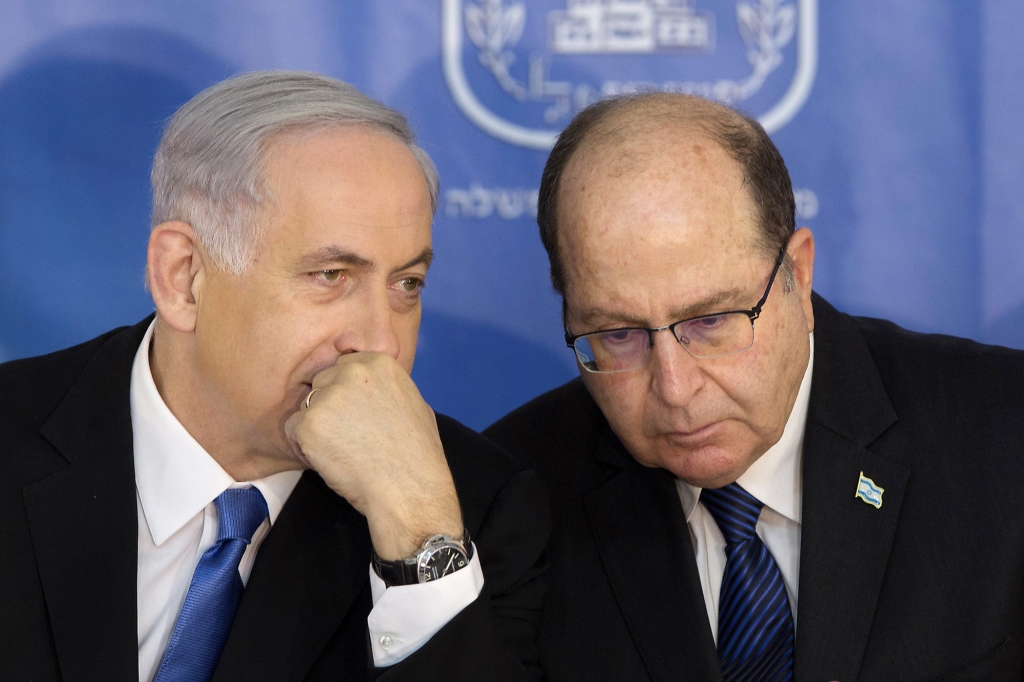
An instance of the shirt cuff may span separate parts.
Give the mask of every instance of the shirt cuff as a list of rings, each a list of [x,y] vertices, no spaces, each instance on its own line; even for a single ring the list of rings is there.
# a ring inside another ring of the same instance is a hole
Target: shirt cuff
[[[468,567],[436,580],[425,583],[388,587],[370,566],[369,572],[373,607],[367,619],[373,657],[375,667],[386,667],[401,661],[416,651],[454,617],[479,596],[485,581],[475,546],[473,556]]]

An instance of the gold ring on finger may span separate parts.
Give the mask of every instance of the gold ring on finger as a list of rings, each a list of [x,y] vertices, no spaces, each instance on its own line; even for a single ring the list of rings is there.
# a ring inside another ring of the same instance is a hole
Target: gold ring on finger
[[[314,387],[308,394],[305,399],[304,404],[307,409],[310,407],[310,401],[312,397],[319,389]]]

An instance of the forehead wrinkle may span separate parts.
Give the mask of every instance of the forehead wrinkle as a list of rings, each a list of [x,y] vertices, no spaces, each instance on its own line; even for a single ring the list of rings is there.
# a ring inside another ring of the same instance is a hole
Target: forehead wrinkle
[[[578,316],[581,322],[585,325],[595,323],[596,321],[615,322],[621,322],[627,325],[641,327],[646,326],[648,321],[644,318],[635,316],[627,313],[616,311],[609,311],[599,307],[592,307],[581,312]]]
[[[692,317],[719,312],[725,312],[722,308],[723,304],[738,300],[745,292],[739,288],[734,288],[708,295],[696,301],[671,310],[669,316],[675,320],[680,320]]]
[[[716,312],[725,312],[721,306],[727,302],[737,300],[747,292],[739,288],[733,288],[705,296],[691,303],[671,309],[665,322],[670,323],[706,314],[712,314]],[[586,309],[578,314],[579,320],[584,324],[592,324],[596,322],[620,322],[626,325],[640,327],[647,327],[654,324],[652,320],[621,311],[609,310],[596,305]]]

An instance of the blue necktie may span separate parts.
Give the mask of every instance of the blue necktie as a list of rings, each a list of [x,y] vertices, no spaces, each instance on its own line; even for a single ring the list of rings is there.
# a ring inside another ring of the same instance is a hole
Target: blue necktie
[[[763,504],[734,482],[722,488],[701,490],[700,501],[714,518],[726,541],[726,566],[720,593],[717,649],[725,682],[779,682],[793,679],[794,626],[786,589],[782,575],[773,557],[754,530]]]
[[[266,501],[257,488],[225,490],[215,501],[218,517],[218,535],[215,544],[204,552],[195,570],[185,601],[154,682],[208,682],[216,667],[244,589],[238,569],[241,558],[254,533],[268,516]]]

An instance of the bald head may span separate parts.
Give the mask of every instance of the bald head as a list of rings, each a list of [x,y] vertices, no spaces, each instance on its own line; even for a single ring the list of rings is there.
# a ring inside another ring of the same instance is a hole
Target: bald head
[[[769,258],[773,258],[795,229],[795,205],[790,179],[781,156],[760,124],[726,106],[695,96],[672,93],[643,93],[602,100],[579,113],[561,134],[546,163],[539,193],[538,216],[541,238],[549,256],[552,283],[557,292],[565,294],[565,273],[559,236],[560,205],[565,178],[596,171],[611,177],[621,177],[647,171],[652,163],[663,163],[665,149],[678,149],[683,141],[699,141],[686,149],[700,149],[700,141],[718,146],[737,164],[743,186],[756,210],[754,244]]]

